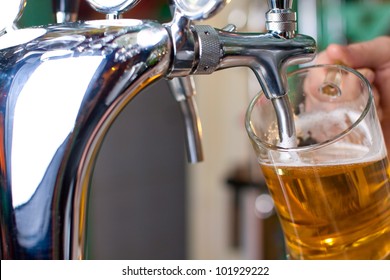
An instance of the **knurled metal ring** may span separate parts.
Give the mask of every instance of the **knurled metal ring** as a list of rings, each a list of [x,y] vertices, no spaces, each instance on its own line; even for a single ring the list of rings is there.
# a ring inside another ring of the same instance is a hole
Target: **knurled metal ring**
[[[288,22],[266,22],[266,26],[267,30],[272,31],[283,31],[281,32],[293,31],[297,30],[297,23],[295,22],[290,21]]]
[[[296,21],[297,19],[296,13],[291,11],[287,12],[274,12],[271,10],[270,12],[266,13],[266,21],[279,21],[283,22],[288,21]]]
[[[220,61],[220,56],[221,50],[220,43],[217,31],[213,27],[205,25],[197,25],[193,27],[193,29],[197,35],[199,47],[199,60],[198,65],[195,70],[193,74],[210,74],[215,71]]]

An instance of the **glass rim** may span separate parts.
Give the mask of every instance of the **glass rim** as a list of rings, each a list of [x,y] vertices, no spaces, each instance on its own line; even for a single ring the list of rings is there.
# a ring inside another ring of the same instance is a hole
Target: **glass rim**
[[[248,134],[251,139],[259,146],[264,149],[282,152],[298,152],[314,150],[322,148],[331,144],[343,137],[355,128],[367,115],[373,103],[373,95],[372,88],[370,83],[361,73],[354,69],[343,65],[329,64],[316,64],[314,65],[304,66],[287,74],[287,78],[296,74],[310,70],[310,69],[327,67],[325,68],[334,68],[341,69],[348,72],[353,74],[359,78],[359,79],[367,89],[368,93],[368,97],[367,102],[365,106],[358,119],[350,126],[341,132],[330,139],[322,142],[306,146],[298,147],[290,147],[288,148],[275,145],[266,142],[260,139],[253,130],[251,123],[251,118],[252,112],[256,104],[259,99],[264,93],[262,90],[252,99],[249,105],[245,115],[245,127]]]

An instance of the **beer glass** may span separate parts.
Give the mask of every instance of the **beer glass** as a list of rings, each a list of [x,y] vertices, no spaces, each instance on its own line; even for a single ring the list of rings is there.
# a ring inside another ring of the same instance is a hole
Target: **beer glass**
[[[389,166],[385,144],[377,115],[369,82],[358,71],[339,65],[316,65],[296,70],[288,75],[288,97],[293,115],[292,120],[295,127],[296,146],[284,147],[280,142],[278,123],[272,102],[261,93],[252,100],[246,115],[246,127],[266,182],[274,201],[283,230],[288,259],[385,259],[390,257],[390,199]]]

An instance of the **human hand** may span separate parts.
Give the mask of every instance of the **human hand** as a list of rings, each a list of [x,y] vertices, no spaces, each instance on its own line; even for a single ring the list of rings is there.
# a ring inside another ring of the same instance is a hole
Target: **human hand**
[[[328,46],[328,48],[323,52],[319,54],[316,62],[320,64],[343,64],[349,67],[357,69],[360,72],[369,80],[373,87],[374,97],[380,120],[381,120],[382,128],[387,144],[388,149],[390,146],[390,36],[382,36],[370,41],[352,44],[344,46],[333,44]]]

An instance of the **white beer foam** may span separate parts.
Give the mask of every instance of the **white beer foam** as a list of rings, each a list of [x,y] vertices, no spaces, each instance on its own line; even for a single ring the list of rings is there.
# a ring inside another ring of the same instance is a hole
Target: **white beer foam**
[[[372,151],[367,147],[360,145],[344,143],[338,143],[331,146],[332,154],[323,154],[327,157],[326,161],[322,162],[317,159],[315,162],[310,160],[307,154],[304,156],[308,158],[302,158],[301,152],[294,151],[287,156],[285,152],[277,161],[273,155],[273,159],[278,163],[270,164],[263,164],[268,166],[272,165],[277,166],[290,166],[299,167],[316,165],[317,166],[329,166],[361,163],[377,161],[381,160],[388,155],[387,154],[384,146],[379,149]],[[342,158],[330,157],[333,155],[340,155],[340,153],[344,153],[347,151],[350,158]],[[322,156],[320,154],[324,152],[320,150],[310,152],[314,153],[318,152],[318,158]],[[329,153],[329,150],[325,151]]]
[[[366,141],[372,143],[371,147],[353,143],[340,142],[332,143],[330,146],[311,151],[311,153],[317,153],[317,161],[311,161],[306,152],[294,150],[288,153],[280,153],[276,161],[274,156],[270,155],[276,162],[275,166],[309,166],[314,164],[319,166],[338,165],[376,161],[380,160],[387,156],[385,145],[376,139],[382,139],[382,135],[371,135],[369,124],[363,120],[359,125],[358,129],[360,133],[365,135]],[[351,125],[357,121],[361,114],[360,112],[344,109],[336,109],[329,112],[315,112],[301,115],[296,121],[297,134],[304,132],[307,134],[310,128],[315,128],[317,124],[322,126],[322,130],[325,131],[332,128],[335,124],[341,127],[338,129],[341,131],[348,129]],[[326,159],[323,163],[318,161],[321,156],[321,152]],[[340,154],[346,154],[346,158],[340,158]],[[374,145],[377,140],[379,146]],[[358,128],[352,128],[356,130]]]

